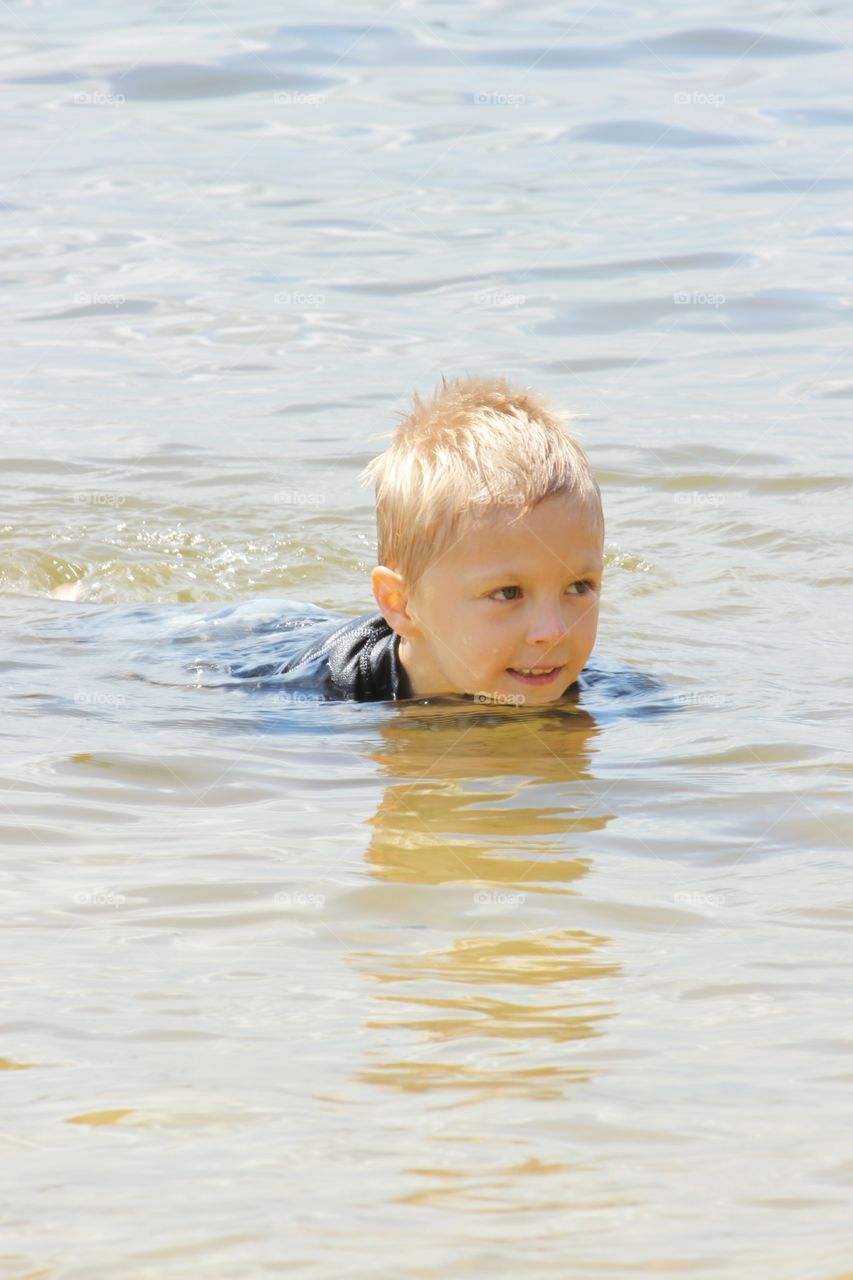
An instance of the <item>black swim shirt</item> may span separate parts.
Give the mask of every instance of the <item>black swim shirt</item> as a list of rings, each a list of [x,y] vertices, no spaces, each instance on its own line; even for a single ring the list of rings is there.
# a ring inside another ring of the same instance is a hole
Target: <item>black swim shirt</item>
[[[398,657],[398,637],[379,612],[336,622],[326,635],[314,636],[311,644],[274,667],[240,672],[242,676],[272,675],[289,677],[287,683],[316,692],[320,698],[372,701],[398,700],[412,697],[409,683]]]

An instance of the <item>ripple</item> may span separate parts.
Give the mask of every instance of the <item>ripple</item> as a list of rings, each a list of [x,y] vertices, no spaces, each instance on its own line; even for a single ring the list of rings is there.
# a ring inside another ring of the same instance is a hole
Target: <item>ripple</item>
[[[125,314],[145,314],[155,310],[158,305],[155,301],[119,299],[113,302],[94,303],[44,315],[22,316],[21,321],[41,322],[56,320],[97,316],[117,316]]]
[[[245,56],[225,60],[219,65],[168,63],[147,63],[116,75],[112,82],[113,89],[129,100],[156,101],[213,98],[255,93],[268,90],[314,92],[340,83],[330,78],[288,68],[275,70],[257,58]]]
[[[191,1107],[176,1107],[170,1104],[160,1106],[106,1107],[79,1113],[66,1117],[65,1123],[85,1126],[135,1128],[188,1131],[223,1128],[244,1122],[256,1122],[261,1110],[251,1105],[241,1106],[216,1098],[206,1107],[196,1100]],[[160,1037],[155,1032],[147,1031],[138,1037],[147,1042],[156,1042]],[[220,1037],[194,1035],[190,1038],[216,1039]]]
[[[648,147],[687,148],[730,146],[762,143],[764,139],[747,135],[741,135],[692,130],[653,120],[615,120],[591,125],[574,132],[572,136],[579,140],[615,145]]]
[[[650,327],[671,316],[679,316],[684,328],[701,329],[724,328],[729,331],[752,332],[781,332],[825,326],[835,326],[853,319],[853,303],[839,297],[814,291],[777,288],[766,290],[746,298],[734,298],[720,292],[718,301],[712,301],[713,289],[696,292],[680,290],[667,297],[649,297],[637,299],[612,298],[603,302],[583,301],[536,326],[535,332],[545,335],[608,333]]]
[[[817,394],[817,398],[824,399],[853,399],[853,384],[847,384],[840,387],[829,390],[822,391]]]
[[[664,36],[631,40],[619,45],[528,46],[481,51],[461,50],[466,60],[484,64],[517,65],[549,69],[577,68],[582,70],[653,60],[659,69],[662,58],[677,57],[685,60],[791,58],[839,51],[845,47],[842,43],[781,36],[766,32],[723,27],[719,28],[693,28]]]
[[[718,191],[748,194],[771,193],[805,194],[820,193],[829,193],[849,190],[853,185],[853,179],[831,178],[799,178],[779,176],[761,180],[717,187]]]
[[[548,372],[553,373],[576,374],[626,368],[631,369],[646,366],[656,366],[667,362],[666,358],[655,359],[655,358],[590,357],[585,359],[567,359],[542,363],[539,367]]]
[[[362,280],[355,283],[337,283],[335,287],[338,291],[370,296],[394,296],[412,294],[441,292],[460,284],[474,285],[479,282],[475,276],[458,275],[446,277],[432,277],[428,279],[415,279],[405,280],[395,279],[391,281]]]
[[[643,258],[558,265],[521,267],[504,270],[492,277],[472,274],[462,274],[403,280],[378,280],[366,277],[357,281],[334,281],[336,291],[369,296],[391,296],[448,291],[464,284],[485,293],[502,285],[519,285],[532,280],[601,280],[634,278],[645,275],[669,275],[679,272],[749,267],[758,263],[758,256],[749,252],[710,251],[678,255],[657,255]]]
[[[666,36],[637,41],[635,47],[656,54],[677,54],[698,58],[752,58],[797,57],[837,51],[845,48],[841,42],[812,40],[802,37],[791,37],[765,32],[726,27],[712,28],[691,28]]]
[[[31,84],[67,84],[80,83],[85,77],[80,73],[69,71],[50,71],[52,72],[37,73],[6,77],[10,83]]]
[[[613,279],[687,271],[750,267],[759,264],[758,255],[745,251],[707,251],[681,254],[662,254],[642,258],[563,265],[556,264],[545,267],[522,268],[501,273],[501,280],[510,283],[520,283],[525,279]]]
[[[765,112],[772,119],[776,119],[787,123],[812,127],[831,127],[835,126],[849,128],[853,123],[853,110],[840,108],[822,107],[809,108],[799,107]]]
[[[399,41],[408,34],[403,28],[377,23],[366,26],[362,24],[350,24],[332,21],[327,23],[295,23],[279,27],[277,33],[305,44],[312,43],[323,55],[337,61],[357,49],[364,53],[375,55],[386,48],[393,41]]]

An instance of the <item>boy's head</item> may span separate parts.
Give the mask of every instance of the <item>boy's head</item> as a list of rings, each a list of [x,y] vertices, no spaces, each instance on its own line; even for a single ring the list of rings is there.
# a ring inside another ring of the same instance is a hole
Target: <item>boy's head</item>
[[[444,381],[428,404],[415,395],[412,413],[400,424],[385,452],[368,464],[362,479],[375,482],[379,562],[371,578],[378,607],[400,638],[399,657],[415,697],[444,693],[467,693],[510,702],[541,704],[557,700],[578,676],[595,639],[602,566],[604,524],[600,493],[582,449],[558,414],[536,394],[509,386],[503,379],[472,377]],[[551,668],[551,675],[524,675],[531,668]]]

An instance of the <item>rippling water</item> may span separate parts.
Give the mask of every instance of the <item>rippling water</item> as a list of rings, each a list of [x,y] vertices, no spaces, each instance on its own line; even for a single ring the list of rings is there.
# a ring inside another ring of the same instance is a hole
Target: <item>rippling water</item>
[[[850,1274],[851,659],[851,54],[853,14],[843,5],[596,6],[410,3],[292,10],[259,2],[121,8],[56,2],[3,8],[3,265],[2,768],[6,952],[0,1032],[5,1150],[0,1276],[75,1280],[192,1277],[675,1276],[839,1280]],[[371,607],[372,505],[356,476],[419,389],[463,371],[498,372],[540,388],[572,411],[605,493],[609,537],[596,680],[570,711],[291,703],[212,678],[217,653],[254,653],[288,601],[354,614]]]

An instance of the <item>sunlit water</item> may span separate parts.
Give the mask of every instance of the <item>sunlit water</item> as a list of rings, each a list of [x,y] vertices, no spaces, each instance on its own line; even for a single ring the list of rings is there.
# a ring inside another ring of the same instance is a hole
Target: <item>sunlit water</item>
[[[839,1280],[853,1268],[850,984],[851,450],[851,12],[843,3],[600,7],[496,3],[285,7],[15,3],[3,8],[4,500],[2,515],[4,958],[0,1044],[3,1090],[0,1276],[79,1280],[267,1277],[718,1277]],[[571,409],[605,494],[609,536],[600,635],[587,688],[560,712],[453,705],[307,704],[216,677],[223,655],[266,654],[292,601],[350,615],[371,608],[372,503],[356,477],[419,389],[460,371],[506,373]],[[50,598],[68,583],[80,604]]]

